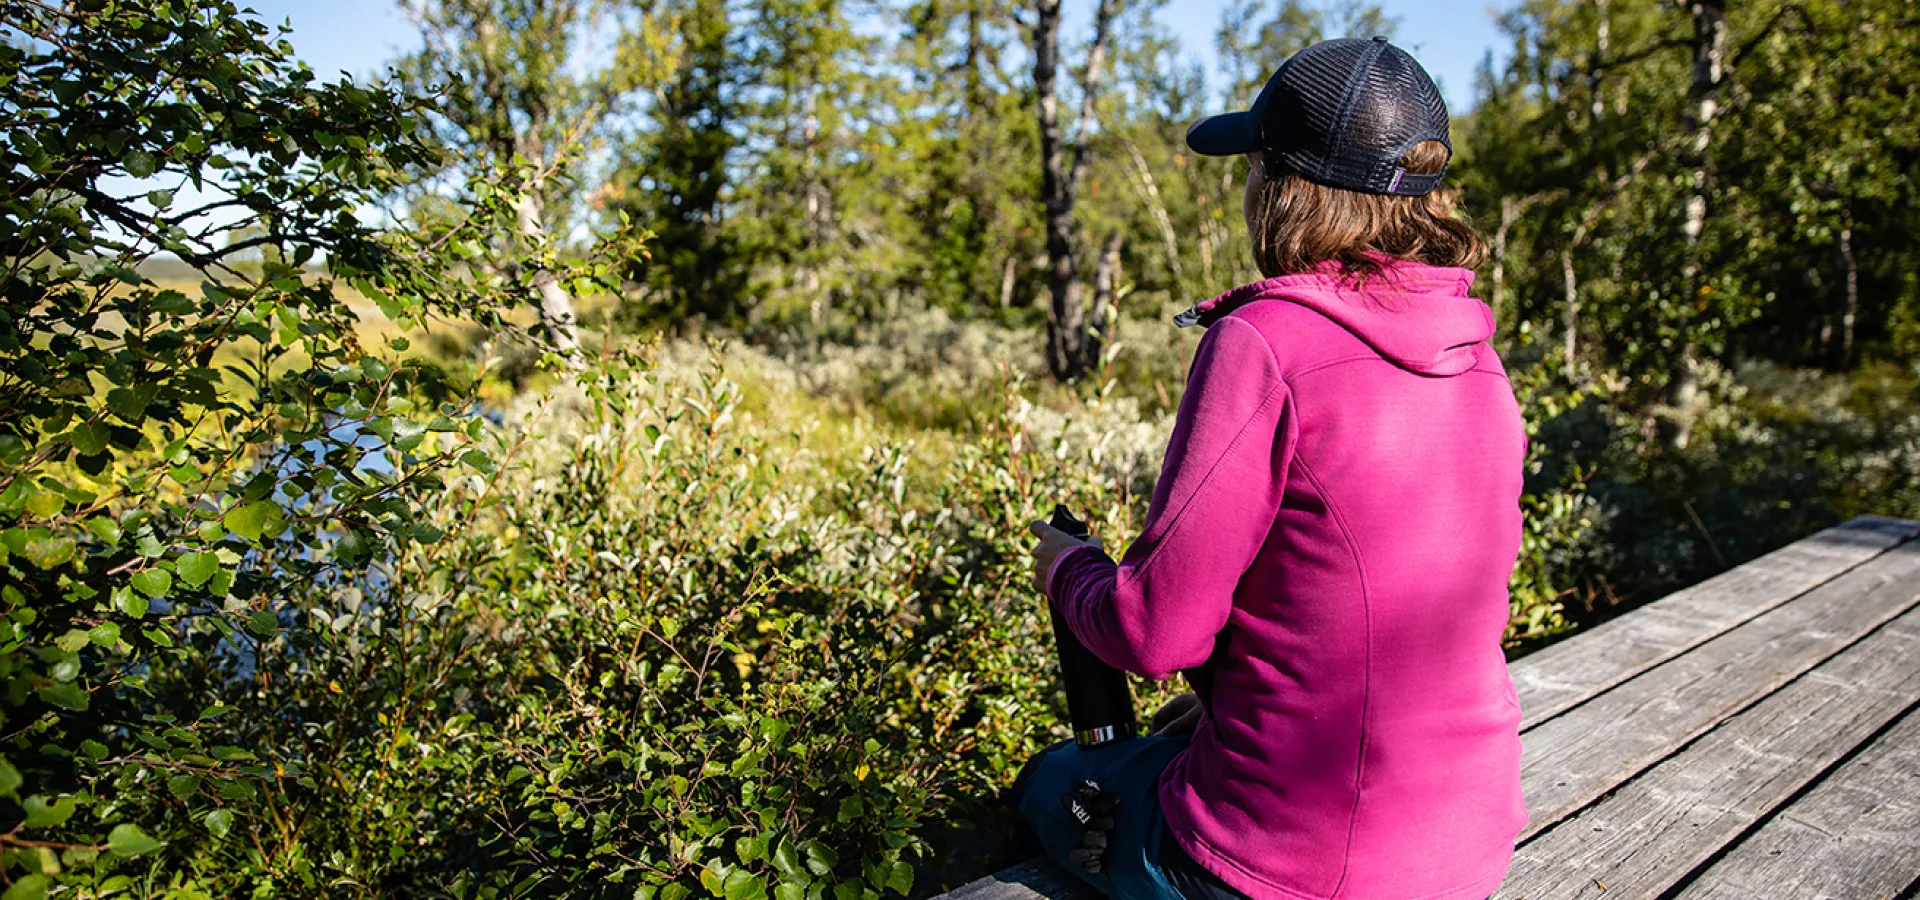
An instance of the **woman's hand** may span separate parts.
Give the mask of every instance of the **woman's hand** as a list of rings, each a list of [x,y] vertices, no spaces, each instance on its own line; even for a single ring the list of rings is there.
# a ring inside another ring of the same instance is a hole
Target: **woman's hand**
[[[1047,579],[1054,561],[1061,553],[1078,546],[1088,545],[1104,549],[1104,545],[1098,537],[1091,537],[1084,540],[1076,538],[1052,526],[1044,520],[1035,520],[1029,527],[1029,531],[1039,539],[1032,552],[1034,559],[1034,572],[1033,583],[1036,589],[1045,594],[1048,588]]]
[[[1149,735],[1175,736],[1193,733],[1203,713],[1203,708],[1195,693],[1187,693],[1177,696],[1165,704],[1150,718]]]

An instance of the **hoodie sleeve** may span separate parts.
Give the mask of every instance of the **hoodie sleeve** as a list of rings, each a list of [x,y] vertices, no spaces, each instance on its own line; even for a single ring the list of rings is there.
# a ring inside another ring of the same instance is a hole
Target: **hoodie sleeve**
[[[1235,589],[1266,539],[1279,508],[1294,442],[1290,393],[1264,335],[1242,319],[1227,316],[1210,328],[1197,349],[1161,472],[1142,531],[1117,564],[1096,548],[1075,548],[1057,558],[1048,579],[1048,593],[1077,637],[1105,663],[1158,680],[1205,662],[1230,613]]]

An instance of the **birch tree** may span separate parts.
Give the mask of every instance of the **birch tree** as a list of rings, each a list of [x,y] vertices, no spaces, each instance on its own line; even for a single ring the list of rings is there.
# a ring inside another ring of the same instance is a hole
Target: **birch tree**
[[[1687,143],[1685,150],[1691,191],[1686,198],[1682,234],[1684,242],[1679,309],[1682,345],[1669,379],[1672,415],[1667,437],[1674,446],[1684,448],[1689,441],[1694,417],[1692,410],[1698,387],[1696,345],[1691,331],[1693,312],[1710,288],[1702,282],[1701,238],[1707,219],[1712,188],[1711,150],[1727,65],[1728,33],[1725,0],[1691,0],[1687,7],[1692,19],[1692,74],[1688,92]]]
[[[514,234],[501,238],[518,246],[497,259],[503,275],[524,282],[552,348],[570,356],[579,347],[574,298],[557,275],[553,258],[569,241],[569,230],[576,223],[581,191],[570,170],[595,147],[603,121],[635,83],[636,72],[618,52],[627,35],[624,21],[585,0],[402,0],[402,7],[420,29],[423,47],[396,63],[404,81],[422,93],[437,94],[442,136],[460,152],[458,168],[515,173],[518,189]],[[583,46],[591,34],[607,39],[613,63],[585,69]]]

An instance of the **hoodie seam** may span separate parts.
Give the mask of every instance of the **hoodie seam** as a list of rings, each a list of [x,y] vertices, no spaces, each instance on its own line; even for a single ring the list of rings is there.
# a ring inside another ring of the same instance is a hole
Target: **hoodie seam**
[[[1280,375],[1278,362],[1270,343],[1258,328],[1243,320],[1239,320],[1241,325],[1252,330],[1267,353],[1275,373],[1275,384],[1241,425],[1228,445],[1212,463],[1198,484],[1171,520],[1152,550],[1139,566],[1131,571],[1120,569],[1116,576],[1116,582],[1132,582],[1144,577],[1154,562],[1159,559],[1191,509],[1222,463],[1233,454],[1248,432],[1261,417],[1277,396],[1290,393],[1290,384]],[[1230,321],[1230,316],[1219,321]]]
[[[1351,362],[1384,361],[1392,362],[1376,352],[1367,352],[1318,362],[1307,366],[1287,376],[1296,379],[1323,369]]]
[[[1427,379],[1454,378],[1476,373],[1496,377],[1510,382],[1510,378],[1503,372],[1475,367],[1450,375],[1441,375],[1412,368],[1396,361],[1392,358],[1376,351],[1331,359],[1314,363],[1294,372],[1287,374],[1286,378],[1296,380],[1325,369],[1351,363],[1377,362],[1386,364],[1398,369]]]
[[[1322,481],[1315,475],[1303,455],[1296,458],[1303,475],[1318,493],[1340,530],[1354,563],[1359,584],[1363,626],[1362,698],[1359,742],[1353,786],[1354,796],[1340,878],[1329,897],[1339,897],[1351,867],[1354,840],[1363,796],[1364,778],[1369,736],[1372,662],[1372,635],[1373,629],[1370,591],[1365,565],[1351,526]]]
[[[1281,380],[1266,396],[1255,410],[1241,426],[1226,448],[1213,462],[1195,489],[1168,524],[1167,528],[1146,559],[1132,572],[1121,570],[1118,577],[1121,581],[1132,582],[1144,577],[1154,562],[1161,557],[1171,538],[1178,530],[1219,467],[1236,449],[1261,415],[1287,385]]]
[[[1438,361],[1416,362],[1403,359],[1378,346],[1363,328],[1311,303],[1283,292],[1262,291],[1255,296],[1232,303],[1217,321],[1223,321],[1241,310],[1263,301],[1276,301],[1304,308],[1323,320],[1330,322],[1365,345],[1369,352],[1321,362],[1300,371],[1286,373],[1283,377],[1297,377],[1320,367],[1347,361],[1377,358],[1410,372],[1427,378],[1450,377],[1477,368],[1480,361],[1479,347],[1490,348],[1490,340],[1494,330],[1491,312],[1485,305],[1468,295],[1451,298],[1479,303],[1481,318],[1489,328],[1488,335],[1475,342],[1449,346],[1446,351],[1465,349],[1473,356],[1474,365],[1458,372],[1435,371]],[[1373,295],[1367,291],[1349,291],[1334,289],[1335,295],[1369,300]],[[1280,276],[1276,281],[1300,276]],[[1304,287],[1318,287],[1313,285],[1300,285]]]

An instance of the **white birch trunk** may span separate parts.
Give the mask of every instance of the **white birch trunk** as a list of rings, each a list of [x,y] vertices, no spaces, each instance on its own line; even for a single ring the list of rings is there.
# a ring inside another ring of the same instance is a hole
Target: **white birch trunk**
[[[1562,249],[1560,256],[1563,278],[1564,301],[1563,312],[1563,353],[1565,374],[1570,381],[1575,379],[1577,371],[1578,327],[1578,304],[1577,281],[1571,246]]]
[[[1216,288],[1214,257],[1214,228],[1208,202],[1209,195],[1203,185],[1196,193],[1199,215],[1199,250],[1202,269],[1202,277],[1208,289]]]
[[[1696,349],[1687,333],[1691,325],[1691,309],[1702,296],[1700,245],[1708,212],[1711,171],[1709,163],[1713,129],[1719,110],[1720,93],[1724,77],[1728,39],[1726,23],[1725,0],[1694,0],[1689,5],[1694,24],[1692,80],[1689,93],[1692,103],[1688,122],[1692,137],[1686,150],[1693,165],[1692,192],[1685,201],[1684,238],[1680,324],[1683,337],[1682,351],[1670,376],[1671,389],[1669,399],[1673,420],[1669,433],[1669,443],[1676,448],[1685,448],[1689,442],[1694,418],[1692,408],[1698,389],[1694,360]]]
[[[1842,367],[1847,368],[1851,366],[1855,335],[1855,327],[1859,303],[1858,270],[1852,244],[1850,225],[1840,231],[1840,248],[1845,267],[1845,282],[1846,304],[1842,319]]]
[[[1590,105],[1590,124],[1597,124],[1605,112],[1603,67],[1610,53],[1610,40],[1611,32],[1608,0],[1596,0],[1598,19],[1596,30],[1596,46],[1593,63],[1589,73]]]
[[[1505,269],[1504,262],[1507,254],[1509,230],[1516,215],[1515,202],[1512,197],[1505,196],[1501,197],[1501,214],[1500,223],[1495,233],[1493,245],[1493,257],[1491,275],[1491,306],[1496,323],[1500,321],[1505,303],[1505,292],[1504,283]]]
[[[573,356],[578,347],[577,330],[571,297],[553,273],[545,267],[533,265],[531,280],[540,300],[538,311],[542,326],[557,351],[569,357]],[[535,252],[546,244],[547,236],[540,219],[537,196],[531,184],[518,200],[516,208],[520,238],[528,252]]]

